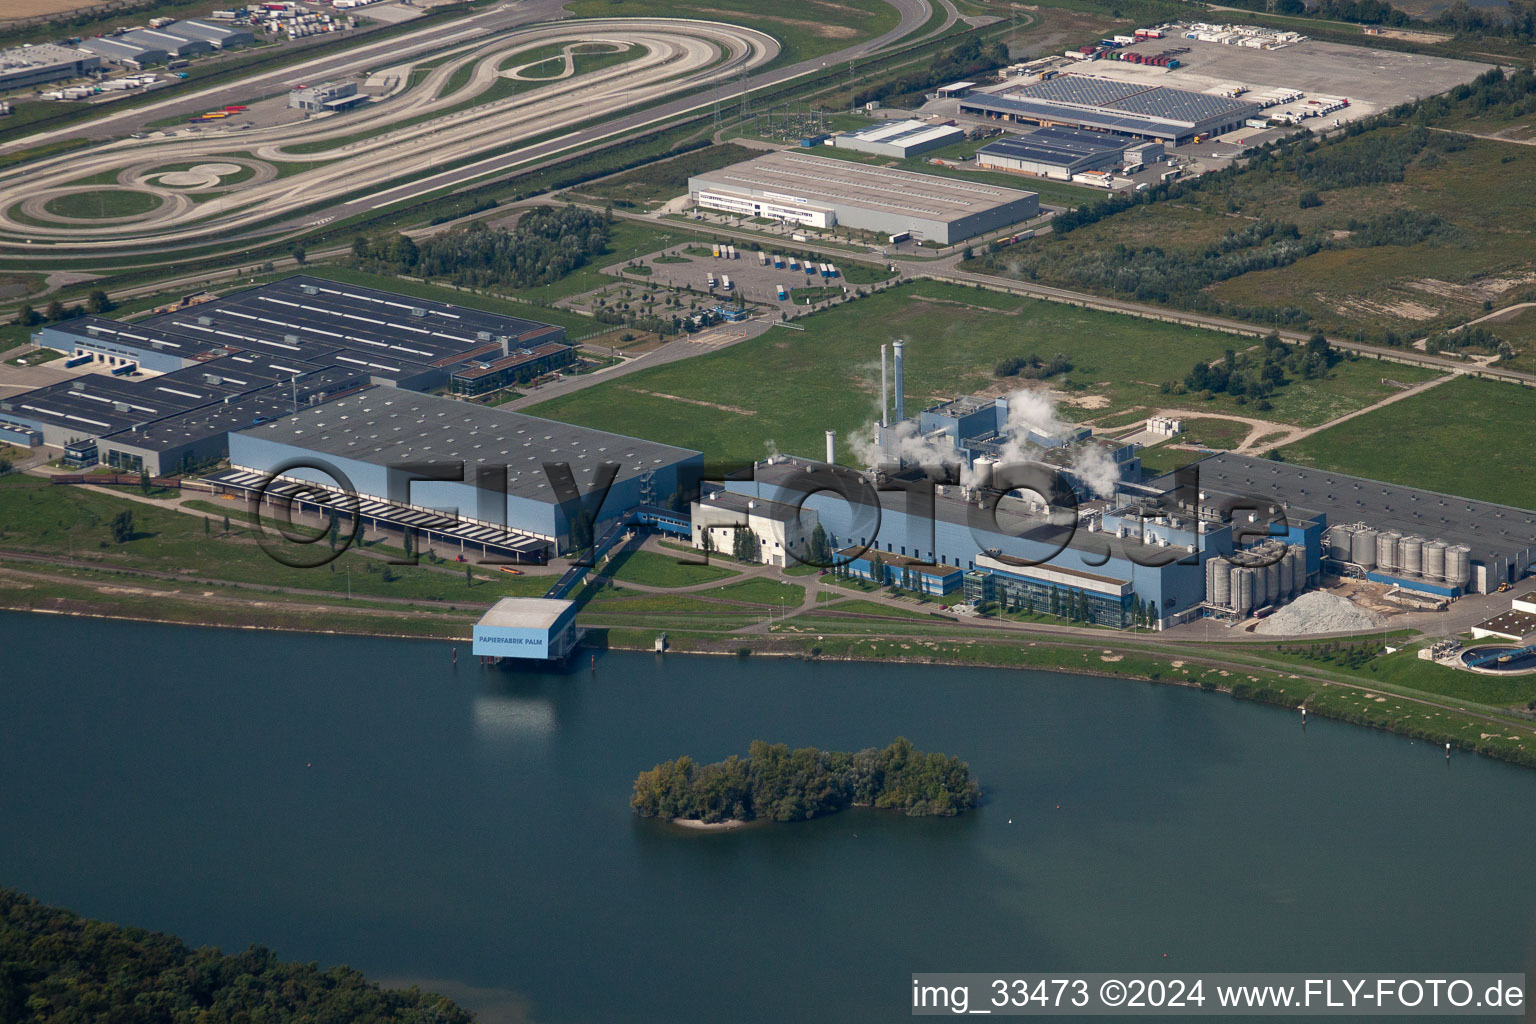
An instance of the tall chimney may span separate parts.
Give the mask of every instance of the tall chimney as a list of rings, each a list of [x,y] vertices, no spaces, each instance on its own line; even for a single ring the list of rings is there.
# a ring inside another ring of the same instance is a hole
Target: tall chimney
[[[880,419],[880,425],[884,427],[889,425],[889,419],[888,414],[890,406],[889,401],[888,371],[887,362],[887,345],[881,344],[881,387],[882,409]]]
[[[893,343],[894,355],[894,383],[895,417],[898,422],[904,421],[905,417],[904,408],[904,384],[903,355],[904,341],[898,340]]]
[[[835,451],[835,444],[836,432],[833,430],[825,430],[826,457],[825,461],[829,464],[834,464],[836,460]]]

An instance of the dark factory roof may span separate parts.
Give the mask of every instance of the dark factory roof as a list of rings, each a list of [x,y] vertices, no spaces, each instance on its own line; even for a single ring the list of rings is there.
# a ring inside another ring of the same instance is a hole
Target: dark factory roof
[[[1038,119],[1087,124],[1108,130],[1147,135],[1183,135],[1209,122],[1218,123],[1259,110],[1256,105],[1227,97],[1161,86],[1148,86],[1093,76],[1070,74],[992,94],[973,95],[960,101],[962,108],[1021,115]]]
[[[1098,132],[1091,132],[1049,125],[1021,136],[1000,139],[978,150],[978,156],[994,156],[1067,166],[1098,157],[1120,153],[1134,144],[1134,140]]]
[[[328,455],[385,467],[406,464],[463,463],[465,480],[475,480],[477,467],[507,467],[509,495],[551,503],[558,502],[543,464],[567,463],[582,495],[589,493],[597,467],[614,461],[621,466],[614,482],[621,482],[698,457],[700,453],[663,444],[415,392],[379,386],[239,433]]]
[[[1329,525],[1365,524],[1379,531],[1393,531],[1471,547],[1473,560],[1486,561],[1488,557],[1505,557],[1536,546],[1536,512],[1323,470],[1223,452],[1195,463],[1201,491],[1303,507],[1326,515]]]
[[[563,329],[543,323],[299,275],[130,325],[135,331],[158,332],[179,341],[343,365],[391,380],[409,376],[428,368],[449,365],[472,352],[484,352],[504,338],[511,347],[563,340]]]
[[[161,418],[150,423],[117,431],[102,438],[103,444],[161,451],[289,415],[297,408],[308,408],[353,389],[370,386],[366,376],[337,368],[328,368],[307,375],[297,381],[269,385],[258,390]]]

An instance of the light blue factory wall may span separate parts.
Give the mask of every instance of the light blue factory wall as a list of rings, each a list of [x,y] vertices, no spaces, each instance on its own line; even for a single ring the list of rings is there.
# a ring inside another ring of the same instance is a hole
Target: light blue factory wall
[[[346,458],[314,453],[304,448],[250,434],[232,433],[229,437],[231,463],[267,472],[286,462],[301,460],[332,466],[346,475],[355,491],[400,503],[435,509],[504,526],[514,530],[555,538],[562,553],[571,546],[571,526],[581,506],[574,502],[563,505],[516,495],[502,495],[497,489],[477,487],[474,481],[411,480],[412,474]],[[680,485],[685,488],[702,473],[702,456],[694,456],[679,463],[657,467],[650,484],[651,496],[645,499],[643,483],[638,477],[615,482],[595,515],[595,533],[600,534],[606,526],[639,504],[665,502]],[[338,485],[321,470],[293,470],[288,475],[332,486]],[[473,466],[464,471],[473,476]]]
[[[545,659],[549,658],[550,642],[553,631],[539,628],[517,628],[477,625],[473,629],[473,640],[472,653],[478,656],[485,656]]]
[[[189,366],[192,361],[175,354],[145,346],[130,345],[121,341],[77,335],[50,327],[44,327],[37,334],[39,344],[72,355],[77,348],[133,360],[143,369],[159,372],[171,372]]]
[[[807,497],[803,507],[814,510],[836,546],[867,544],[892,553],[926,559],[972,569],[978,552],[993,548],[1005,555],[1052,567],[1080,571],[1128,581],[1142,600],[1155,604],[1162,617],[1189,609],[1203,600],[1204,582],[1201,555],[1167,549],[1174,563],[1151,566],[1139,565],[1123,555],[1113,535],[1096,534],[1099,553],[1067,547],[1053,554],[1054,545],[993,530],[978,529],[897,509],[883,509],[875,536],[857,520],[869,521],[867,512],[856,519],[854,508],[834,494],[822,493]],[[787,497],[766,484],[760,494],[755,481],[728,482],[727,489],[780,501]]]

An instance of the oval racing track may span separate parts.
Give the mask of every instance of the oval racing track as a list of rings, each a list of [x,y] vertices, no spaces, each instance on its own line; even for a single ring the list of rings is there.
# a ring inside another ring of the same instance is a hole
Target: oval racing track
[[[430,177],[439,167],[496,149],[515,162],[519,149],[505,150],[509,142],[555,134],[609,111],[657,102],[675,94],[727,82],[770,62],[779,54],[779,43],[764,31],[704,20],[643,19],[568,21],[517,30],[459,49],[414,86],[353,112],[255,131],[201,133],[195,138],[128,140],[27,165],[0,175],[0,243],[20,255],[33,243],[47,244],[50,257],[215,242],[252,226],[369,189],[386,196],[386,183]],[[84,190],[82,179],[117,173],[116,189],[150,193],[162,200],[152,211],[136,216],[84,220],[54,216],[46,209],[49,199]],[[556,47],[569,59],[569,47],[594,42],[630,58],[587,73],[559,74],[560,59],[519,56]],[[228,162],[253,171],[246,179],[227,186],[212,185],[194,202],[171,168]],[[521,92],[476,104],[473,100],[504,81],[515,81]],[[529,64],[528,70],[551,75],[532,82],[512,76]],[[411,66],[433,58],[430,54],[390,70],[405,80]],[[469,81],[448,92],[450,81],[468,67]],[[161,167],[172,176],[160,181]]]

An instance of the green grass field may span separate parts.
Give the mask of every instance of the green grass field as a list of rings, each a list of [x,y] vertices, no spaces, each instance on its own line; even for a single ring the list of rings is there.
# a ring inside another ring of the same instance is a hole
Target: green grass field
[[[907,409],[989,388],[999,393],[1025,386],[1019,379],[996,380],[991,369],[1002,358],[1036,352],[1046,358],[1063,351],[1075,364],[1068,376],[1050,382],[1068,396],[1061,416],[1078,420],[1136,407],[1174,407],[1201,399],[1161,394],[1160,383],[1244,340],[1215,332],[933,282],[921,282],[895,288],[803,318],[804,331],[774,331],[727,349],[635,374],[538,405],[534,414],[701,449],[717,456],[760,458],[772,445],[785,452],[819,456],[825,428],[839,431],[840,458],[856,461],[847,436],[874,420],[879,396],[879,345],[902,338],[906,340]],[[1380,383],[1381,363],[1340,363],[1330,378],[1290,384],[1275,394],[1273,411],[1253,415],[1312,425],[1393,392]],[[1229,396],[1208,402],[1212,411],[1241,411]],[[1392,366],[1392,376],[1399,377],[1412,368]]]
[[[1502,383],[1462,378],[1318,433],[1279,450],[1287,461],[1536,510],[1536,480],[1530,468],[1536,461],[1536,434],[1525,427],[1536,415],[1536,391]]]
[[[103,569],[118,568],[192,575],[225,582],[301,588],[343,598],[349,590],[355,596],[385,596],[424,601],[487,603],[502,596],[543,594],[550,580],[530,575],[516,577],[482,568],[474,570],[473,586],[466,583],[463,567],[449,561],[442,572],[424,559],[420,565],[385,566],[384,561],[353,550],[341,555],[331,568],[293,568],[269,556],[234,515],[245,506],[231,501],[232,531],[226,536],[218,522],[208,532],[199,517],[75,487],[52,486],[33,477],[9,476],[0,479],[0,540],[6,547],[72,557]],[[109,522],[123,509],[133,512],[136,533],[120,545],[111,538]]]
[[[734,570],[712,564],[690,564],[677,557],[649,551],[633,551],[619,555],[603,572],[619,581],[658,587],[686,587],[729,578],[738,575]]]
[[[602,180],[585,184],[574,190],[577,195],[624,206],[652,209],[675,197],[687,193],[687,181],[690,176],[716,169],[751,158],[756,153],[741,146],[723,144],[709,146],[669,159],[645,165]]]
[[[1197,445],[1209,448],[1228,450],[1235,449],[1245,440],[1251,429],[1249,425],[1239,421],[1209,418],[1192,418],[1184,421],[1185,432],[1158,445],[1143,449],[1140,453],[1145,471],[1157,473],[1169,472],[1204,457],[1204,453],[1175,447],[1175,445]]]
[[[612,226],[608,245],[604,254],[592,258],[582,267],[551,284],[534,288],[507,290],[511,293],[534,303],[548,303],[613,283],[613,279],[602,274],[601,267],[627,261],[660,250],[670,243],[680,241],[684,235],[683,231],[672,232],[647,225],[617,219]]]
[[[71,193],[48,200],[44,205],[45,210],[60,217],[98,219],[134,216],[149,213],[161,205],[162,199],[152,193],[117,189],[100,189],[92,191]]]

